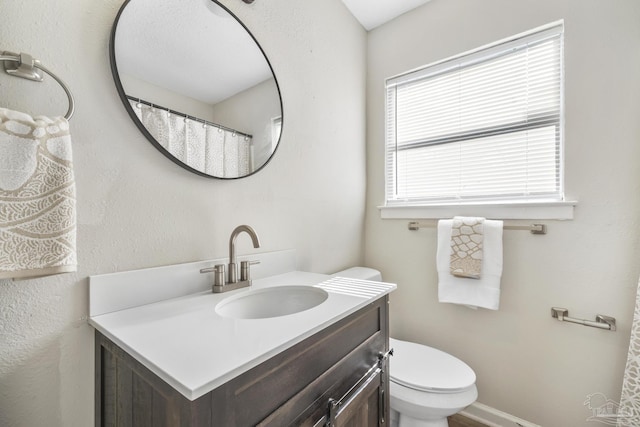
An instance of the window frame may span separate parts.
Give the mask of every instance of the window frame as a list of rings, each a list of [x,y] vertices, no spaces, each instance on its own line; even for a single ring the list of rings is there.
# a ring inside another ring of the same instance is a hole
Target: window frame
[[[564,194],[564,23],[560,20],[524,33],[486,45],[476,49],[388,78],[385,83],[385,147],[384,152],[385,172],[385,204],[379,207],[383,218],[435,218],[447,216],[450,211],[455,215],[461,214],[461,208],[465,211],[473,210],[474,214],[478,216],[478,207],[490,217],[509,219],[529,218],[552,219],[573,219],[573,208],[576,203],[566,201]],[[395,139],[396,128],[390,129],[390,114],[395,118],[395,103],[390,107],[389,101],[390,87],[445,74],[453,69],[464,68],[504,56],[511,52],[527,49],[530,42],[538,43],[558,36],[560,40],[559,55],[560,74],[559,79],[559,108],[554,117],[546,116],[535,123],[526,120],[490,128],[476,128],[472,131],[435,137],[405,145],[401,150],[411,149],[459,141],[472,141],[481,136],[516,134],[515,132],[558,123],[557,150],[557,178],[558,192],[551,197],[511,196],[504,197],[495,195],[488,197],[431,200],[425,199],[401,199],[396,196],[395,187],[397,178],[395,154],[399,148]],[[393,143],[388,142],[391,137]],[[391,145],[396,151],[390,149]]]

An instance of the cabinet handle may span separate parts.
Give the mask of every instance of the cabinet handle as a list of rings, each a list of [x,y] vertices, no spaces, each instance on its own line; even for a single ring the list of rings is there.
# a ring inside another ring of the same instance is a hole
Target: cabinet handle
[[[378,405],[379,411],[379,424],[382,425],[386,425],[385,415],[386,411],[386,402],[384,388],[380,386],[379,395],[379,401]]]
[[[339,400],[333,399],[329,399],[329,404],[327,420],[324,427],[335,427],[336,418],[365,390],[376,378],[382,371],[376,364]]]
[[[338,410],[341,404],[340,402],[332,398],[330,398],[328,404],[328,420],[326,424],[324,425],[327,427],[333,427],[335,424],[335,420],[338,413]]]
[[[392,347],[390,350],[385,353],[378,353],[378,366],[382,372],[381,381],[381,385],[379,389],[379,401],[378,405],[379,411],[379,425],[386,425],[385,415],[387,412],[386,404],[385,387],[385,373],[387,370],[387,363],[389,356],[392,356],[394,351]]]
[[[386,362],[389,356],[393,354],[393,348],[387,352],[378,354],[378,359],[374,365],[339,399],[330,398],[328,402],[328,408],[326,418],[325,427],[336,427],[336,418],[363,392],[368,388],[379,374],[381,377],[380,381],[379,404],[379,418],[382,424],[385,424],[384,415],[386,411],[386,401],[384,393],[384,373],[386,369]]]

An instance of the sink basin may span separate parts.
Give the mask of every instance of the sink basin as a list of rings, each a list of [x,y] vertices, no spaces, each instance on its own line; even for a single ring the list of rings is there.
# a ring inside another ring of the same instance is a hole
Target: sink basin
[[[322,289],[310,286],[277,286],[249,291],[226,299],[217,304],[215,310],[220,316],[242,319],[258,319],[278,317],[296,313],[313,308],[325,301],[328,297],[328,293]]]

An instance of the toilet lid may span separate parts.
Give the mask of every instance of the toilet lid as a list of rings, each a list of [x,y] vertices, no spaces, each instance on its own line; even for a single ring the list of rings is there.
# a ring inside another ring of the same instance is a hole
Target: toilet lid
[[[432,392],[449,393],[465,390],[475,384],[476,376],[473,370],[466,364],[452,355],[430,347],[410,342],[390,339],[390,347],[394,349],[393,355],[390,359],[390,380],[396,383],[413,389]]]

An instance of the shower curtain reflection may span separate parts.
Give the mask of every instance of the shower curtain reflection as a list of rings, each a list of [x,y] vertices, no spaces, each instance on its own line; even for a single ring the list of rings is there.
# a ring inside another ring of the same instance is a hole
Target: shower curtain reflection
[[[140,121],[159,144],[177,159],[192,168],[210,175],[223,178],[236,178],[251,173],[251,156],[252,138],[243,134],[218,127],[190,118],[186,118],[178,114],[134,100],[129,100],[132,108]]]

